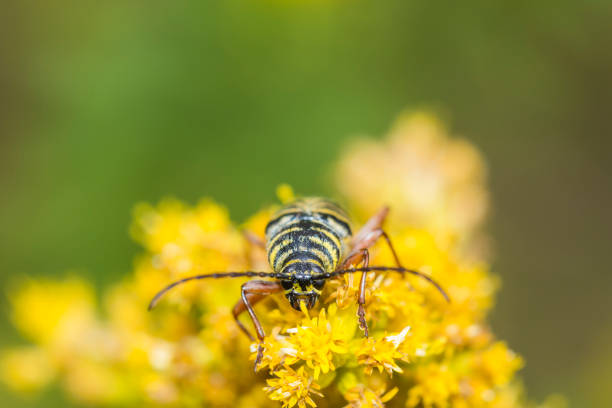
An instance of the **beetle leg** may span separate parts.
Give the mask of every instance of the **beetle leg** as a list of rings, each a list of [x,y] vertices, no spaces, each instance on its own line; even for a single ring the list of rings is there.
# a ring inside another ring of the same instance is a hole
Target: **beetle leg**
[[[242,233],[249,243],[261,249],[265,250],[266,246],[265,241],[261,239],[258,235],[253,232],[249,230],[243,230]]]
[[[244,230],[240,231],[248,243],[245,247],[245,255],[252,267],[256,268],[266,268],[268,264],[267,260],[266,251],[266,244],[264,239],[250,230]]]
[[[248,336],[251,341],[254,341],[254,338],[240,321],[238,318],[241,313],[246,310],[249,314],[253,323],[259,343],[254,368],[256,370],[263,356],[263,342],[265,333],[252,307],[268,295],[281,291],[282,287],[278,282],[272,281],[252,280],[243,284],[241,288],[241,300],[238,301],[233,310],[234,317],[238,325],[244,333]]]
[[[368,245],[362,246],[367,242],[371,241],[371,233],[377,230],[383,229],[381,228],[387,216],[390,208],[386,206],[382,208],[366,222],[358,232],[353,236],[352,243],[352,249],[354,252],[356,247],[360,246],[364,248],[371,246],[373,242]]]
[[[402,267],[401,263],[393,245],[387,233],[382,228],[382,226],[390,208],[384,206],[381,210],[369,219],[366,223],[355,235],[352,241],[351,252],[347,258],[347,259],[354,254],[359,252],[363,249],[368,249],[377,242],[380,237],[383,237],[393,255],[394,260],[398,267]]]
[[[365,337],[369,337],[369,332],[365,316],[365,302],[366,280],[366,272],[362,272],[359,285],[358,308],[357,314],[359,318],[359,323],[360,327],[364,332]],[[345,259],[341,266],[342,269],[348,268],[351,265],[356,265],[360,264],[365,268],[367,268],[369,264],[369,253],[368,249],[364,248],[358,252],[354,252]]]
[[[372,246],[383,236],[391,252],[398,267],[402,267],[396,251],[387,233],[382,229],[382,225],[389,211],[389,207],[383,207],[381,210],[369,219],[366,223],[355,235],[352,244],[351,252],[342,263],[339,269],[345,269],[352,265],[356,265],[361,262],[363,267],[367,268],[369,264],[369,253],[368,249]],[[365,318],[366,272],[362,272],[359,289],[358,306],[358,314],[360,326],[367,338],[369,334],[367,323]]]
[[[364,332],[366,339],[369,335],[368,327],[365,316],[365,307],[366,285],[366,276],[367,272],[363,271],[361,275],[359,290],[358,305],[358,313],[360,327]],[[363,258],[362,263],[363,267],[367,268],[369,264],[369,252],[366,248],[362,250]]]

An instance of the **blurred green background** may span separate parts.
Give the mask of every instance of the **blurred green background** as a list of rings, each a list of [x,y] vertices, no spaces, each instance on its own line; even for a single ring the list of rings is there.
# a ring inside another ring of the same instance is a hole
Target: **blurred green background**
[[[138,249],[127,235],[132,205],[142,200],[155,201],[169,194],[191,202],[208,195],[227,205],[237,221],[275,199],[274,188],[286,181],[302,194],[330,194],[329,167],[352,134],[383,135],[401,109],[431,105],[445,114],[454,132],[464,135],[482,150],[489,164],[494,209],[489,226],[497,245],[494,270],[504,282],[492,320],[496,333],[527,359],[523,374],[530,396],[540,400],[553,391],[566,394],[572,407],[609,407],[612,403],[612,276],[609,259],[612,237],[611,99],[612,95],[612,3],[608,1],[472,1],[455,3],[426,0],[354,1],[327,0],[273,1],[66,1],[43,2],[2,0],[0,11],[0,270],[3,289],[20,276],[61,276],[75,270],[93,280],[100,289],[129,272]],[[1,390],[2,407],[70,407],[57,390],[26,400]],[[8,322],[6,295],[2,294],[0,347],[21,342]]]

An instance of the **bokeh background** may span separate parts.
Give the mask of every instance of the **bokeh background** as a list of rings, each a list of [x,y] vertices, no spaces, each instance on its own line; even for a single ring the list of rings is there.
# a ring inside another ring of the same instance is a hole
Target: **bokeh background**
[[[425,107],[437,109],[454,131],[479,146],[487,160],[494,207],[488,228],[495,240],[494,272],[504,279],[492,321],[496,333],[527,359],[523,374],[530,396],[538,400],[553,392],[564,393],[573,407],[609,407],[612,403],[612,276],[609,257],[612,240],[612,148],[610,123],[612,90],[612,3],[608,1],[474,1],[451,3],[427,0],[351,1],[329,0],[247,0],[166,2],[162,1],[68,1],[40,2],[3,0],[0,8],[0,277],[4,289],[21,276],[65,276],[67,271],[82,274],[102,288],[129,272],[138,249],[127,233],[133,204],[173,196],[191,202],[208,195],[227,205],[238,222],[274,199],[274,188],[287,181],[301,194],[333,194],[329,167],[353,135],[382,136],[402,109]],[[72,407],[56,390],[25,399],[0,390],[2,407]],[[1,293],[0,347],[20,343],[8,319],[6,293]]]

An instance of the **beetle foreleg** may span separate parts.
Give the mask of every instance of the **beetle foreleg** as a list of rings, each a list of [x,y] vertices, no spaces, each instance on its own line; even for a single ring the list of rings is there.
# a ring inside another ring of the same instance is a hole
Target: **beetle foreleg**
[[[254,305],[263,299],[268,295],[281,291],[282,287],[278,282],[270,281],[252,280],[243,284],[241,288],[241,298],[234,307],[233,311],[233,315],[238,325],[244,333],[248,336],[251,341],[255,340],[254,338],[238,318],[241,313],[246,310],[249,314],[253,323],[259,343],[254,368],[255,372],[263,356],[263,342],[265,333],[253,309]]]
[[[345,269],[352,265],[356,265],[361,262],[364,268],[369,267],[369,253],[368,249],[371,247],[383,236],[391,252],[398,267],[402,267],[396,251],[387,233],[382,229],[382,225],[389,211],[389,207],[383,207],[381,210],[369,219],[361,229],[355,235],[352,244],[351,252],[340,266],[339,270]],[[368,272],[362,272],[359,289],[358,306],[358,311],[359,323],[362,330],[364,330],[364,334],[367,338],[369,334],[367,323],[365,317],[366,274]]]

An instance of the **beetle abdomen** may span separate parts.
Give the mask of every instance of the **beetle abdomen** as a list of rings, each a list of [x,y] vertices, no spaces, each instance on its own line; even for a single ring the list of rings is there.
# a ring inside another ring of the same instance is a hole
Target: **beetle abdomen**
[[[333,202],[319,198],[308,198],[298,200],[283,207],[273,216],[266,228],[266,236],[268,259],[271,266],[275,271],[281,271],[289,265],[295,262],[306,262],[315,264],[327,272],[334,271],[343,255],[345,239],[351,235],[350,221],[345,211]]]

